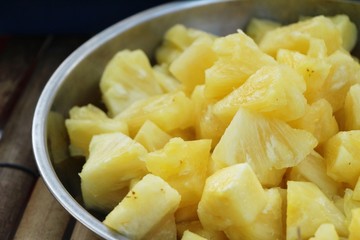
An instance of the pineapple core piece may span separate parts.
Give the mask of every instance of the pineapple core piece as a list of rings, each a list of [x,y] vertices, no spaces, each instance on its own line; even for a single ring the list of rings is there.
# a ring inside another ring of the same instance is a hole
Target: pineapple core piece
[[[188,230],[186,230],[183,235],[181,239],[182,240],[207,240],[207,239],[199,235]]]
[[[178,192],[167,183],[159,177],[151,174],[148,174],[132,188],[124,198],[106,217],[104,221],[105,225],[117,231],[134,240],[140,239],[149,238],[149,233],[153,232],[155,228],[161,228],[160,224],[169,216],[173,215],[179,204],[181,197]]]
[[[120,201],[126,193],[131,179],[142,177],[147,173],[145,163],[138,158],[147,153],[146,149],[140,144],[123,134],[119,133],[108,133],[94,136],[90,144],[90,152],[88,160],[86,161],[80,174],[81,182],[81,189],[85,205],[89,208],[105,212],[112,210]]]
[[[321,224],[314,234],[316,235],[308,240],[339,240],[339,237],[333,224],[329,223],[323,223],[325,224]]]
[[[324,193],[313,183],[307,182],[288,181],[287,196],[287,216],[286,223],[287,227],[286,232],[286,239],[290,240],[307,239],[313,236],[322,223],[332,223],[340,236],[347,236],[348,231],[345,222],[345,216],[335,205],[332,201],[328,199]]]
[[[316,145],[317,141],[313,135],[305,130],[293,129],[283,121],[273,118],[269,118],[257,113],[252,112],[243,108],[240,108],[212,153],[212,159],[215,170],[241,162],[248,162],[253,169],[262,184],[266,186],[278,186],[287,167],[291,167],[296,165],[302,161],[313,149]]]
[[[241,226],[253,222],[265,207],[267,203],[267,195],[249,164],[245,163],[240,163],[217,171],[214,174],[207,178],[202,196],[198,206],[198,215],[201,222],[205,229],[220,230],[220,231],[230,228],[228,227]]]

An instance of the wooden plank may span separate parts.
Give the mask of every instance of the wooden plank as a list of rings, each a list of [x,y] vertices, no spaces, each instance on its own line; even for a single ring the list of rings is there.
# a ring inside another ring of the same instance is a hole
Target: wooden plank
[[[7,120],[3,134],[3,138],[0,142],[0,163],[14,164],[30,170],[36,172],[36,165],[32,154],[31,137],[31,132],[33,113],[39,96],[44,86],[51,75],[63,60],[77,47],[88,38],[79,37],[56,37],[38,59],[37,65],[28,81],[21,86],[24,90],[17,100],[12,111]],[[14,168],[0,168],[0,190],[1,194],[0,203],[0,239],[5,240],[13,238],[28,199],[36,180],[29,174]]]
[[[101,238],[94,233],[79,222],[76,222],[73,232],[71,236],[71,240],[100,240]]]
[[[14,238],[15,240],[30,239],[50,239],[54,240],[58,239],[62,239],[64,233],[67,227],[68,222],[71,217],[67,212],[57,201],[48,190],[43,181],[42,178],[39,178],[33,191],[22,218]]]

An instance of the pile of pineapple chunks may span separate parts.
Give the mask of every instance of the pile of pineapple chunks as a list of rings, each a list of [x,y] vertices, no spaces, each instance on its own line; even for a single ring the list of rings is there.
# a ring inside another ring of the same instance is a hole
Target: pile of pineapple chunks
[[[85,156],[86,161],[80,174],[83,199],[86,207],[107,214],[103,224],[131,239],[228,239],[232,240],[263,239],[313,240],[360,239],[360,64],[350,53],[357,41],[357,28],[346,15],[305,17],[293,24],[285,25],[262,19],[252,19],[246,29],[224,36],[216,36],[207,32],[177,24],[166,32],[161,45],[157,48],[153,65],[142,50],[120,50],[108,63],[101,78],[100,87],[106,111],[92,105],[72,107],[65,123],[70,139],[70,154]]]

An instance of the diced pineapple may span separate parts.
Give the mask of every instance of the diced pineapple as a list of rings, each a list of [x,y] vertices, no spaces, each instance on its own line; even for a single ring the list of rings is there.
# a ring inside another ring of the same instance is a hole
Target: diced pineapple
[[[89,150],[90,154],[88,159],[84,165],[80,174],[81,182],[81,188],[85,206],[90,209],[94,209],[105,212],[109,211],[115,207],[124,196],[128,190],[129,183],[131,179],[141,177],[147,173],[145,163],[139,159],[139,158],[147,153],[146,149],[141,145],[122,133],[109,133],[94,136],[91,141]]]
[[[208,229],[221,231],[234,226],[241,226],[245,224],[253,222],[256,218],[264,209],[267,203],[267,195],[249,164],[245,163],[240,163],[217,171],[214,174],[207,178],[203,193],[198,208],[198,215],[201,222],[205,229]]]
[[[352,22],[351,21],[347,15],[341,14],[330,18],[339,30],[341,34],[342,38],[342,45],[344,49],[350,52],[354,47],[357,41],[357,29],[356,25]]]
[[[152,174],[148,174],[132,188],[124,198],[106,217],[104,221],[105,225],[132,239],[142,239],[153,230],[160,227],[163,222],[163,220],[174,213],[178,206],[181,198],[178,192],[162,179]]]
[[[273,58],[263,53],[252,39],[239,29],[238,33],[228,35],[224,37],[216,39],[214,43],[213,48],[218,57],[218,59],[212,67],[208,68],[205,72],[205,97],[212,98],[220,99],[230,93],[233,89],[237,88],[246,81],[247,78],[263,66],[273,65],[277,63]]]
[[[209,240],[226,240],[228,239],[224,233],[225,232],[206,229],[204,229],[200,221],[196,220],[198,221],[190,221],[181,222],[177,224],[178,238],[181,238],[183,234],[186,230],[190,230],[190,231],[199,235]]]
[[[255,239],[268,240],[279,239],[277,240],[285,239],[285,235],[283,231],[286,224],[282,222],[283,217],[282,214],[282,199],[279,188],[272,188],[267,190],[266,191],[267,199],[267,203],[265,207],[259,214],[254,221],[237,226],[231,226],[224,230],[229,239],[234,240],[251,240]]]
[[[245,83],[221,100],[216,103],[213,108],[214,114],[226,123],[229,123],[240,107],[243,107],[254,111],[263,113],[269,116],[278,118],[287,121],[297,119],[305,114],[306,100],[303,95],[306,88],[304,80],[296,71],[285,65],[275,65],[261,68],[249,78]]]
[[[160,223],[158,223],[156,227],[146,234],[146,236],[141,239],[148,240],[159,240],[163,239],[170,240],[177,240],[177,232],[175,219],[173,213],[170,213],[170,214],[162,219]]]
[[[207,239],[199,235],[188,230],[186,230],[183,235],[181,239],[182,240],[207,240]]]
[[[360,174],[360,130],[353,130],[351,131],[339,132],[327,141],[324,146],[324,156],[327,166],[327,174],[336,181],[347,183],[354,187],[356,183]]]
[[[162,89],[165,93],[174,92],[179,90],[183,90],[183,87],[180,82],[173,77],[169,71],[167,66],[164,64],[160,65],[157,65],[153,66],[154,73],[155,77],[155,80],[158,82]]]
[[[306,182],[288,181],[287,198],[287,221],[286,240],[292,240],[307,239],[314,235],[321,224],[330,223],[334,225],[337,232],[342,236],[347,236],[348,231],[345,222],[345,217],[339,209],[326,196],[314,183]]]
[[[273,56],[276,56],[278,49],[285,49],[294,50],[304,54],[308,51],[309,47],[309,43],[312,38],[318,38],[324,40],[328,50],[328,53],[331,53],[339,49],[342,45],[342,39],[340,31],[336,26],[331,19],[323,16],[316,16],[308,19],[284,26],[275,29],[268,32],[262,39],[259,44],[259,47],[265,52]]]
[[[164,36],[164,41],[160,47],[156,51],[156,58],[157,62],[161,64],[164,63],[169,65],[188,47],[195,41],[199,38],[204,37],[209,37],[213,39],[215,38],[215,35],[202,31],[198,29],[188,28],[181,24],[177,24],[172,27],[168,29]]]
[[[360,201],[360,177],[359,177],[353,191],[354,191],[353,194],[352,198],[357,201]]]
[[[308,181],[313,183],[317,185],[331,200],[333,196],[341,193],[339,192],[343,189],[341,184],[335,181],[327,175],[326,168],[326,164],[324,159],[321,155],[314,151],[309,154],[306,158],[297,165],[292,168],[288,176],[287,180],[300,181]]]
[[[345,191],[343,198],[344,199],[343,204],[343,210],[346,217],[346,224],[349,224],[351,221],[353,216],[352,216],[354,208],[355,209],[360,208],[360,201],[355,200],[353,196],[354,196],[354,192],[352,189],[347,188]]]
[[[355,240],[360,239],[360,208],[357,208],[352,210],[352,216],[353,216],[349,225],[349,236],[348,240]]]
[[[184,207],[179,207],[175,213],[175,219],[177,223],[183,222],[186,221],[193,221],[198,220],[197,210],[198,206],[197,202],[196,204],[191,205]]]
[[[100,87],[104,102],[108,110],[110,116],[114,116],[123,110],[137,100],[146,98],[153,95],[162,93],[163,92],[160,86],[155,79],[154,73],[146,54],[141,50],[129,51],[131,50],[123,50],[114,55],[113,57],[106,66],[100,82]]]
[[[246,28],[246,34],[252,38],[257,43],[259,43],[265,34],[269,31],[281,26],[282,25],[278,22],[273,21],[265,19],[253,18],[252,18]]]
[[[327,62],[326,58],[317,58],[308,56],[295,51],[292,51],[284,49],[280,49],[277,54],[277,58],[276,58],[279,63],[289,65],[299,73],[304,79],[306,83],[306,90],[304,94],[309,103],[312,103],[319,99],[319,92],[323,86],[331,68],[331,64]]]
[[[178,191],[181,196],[181,202],[179,208],[190,206],[198,203],[200,199],[205,182],[207,171],[207,167],[210,155],[211,141],[204,139],[192,141],[185,141],[180,138],[173,138],[165,145],[163,149],[150,153],[143,157],[148,171],[162,178],[169,183],[172,187]]]
[[[343,120],[344,130],[360,130],[360,118],[359,114],[360,110],[360,84],[354,84],[349,90],[346,96],[344,105]]]
[[[193,42],[191,45],[172,62],[169,68],[170,72],[182,83],[185,92],[191,94],[196,85],[204,84],[205,80],[205,70],[212,66],[217,57],[216,56],[212,49],[213,39],[206,37],[202,37]]]
[[[289,125],[295,128],[307,130],[315,136],[319,144],[321,144],[337,133],[339,129],[336,119],[333,115],[333,111],[331,106],[327,100],[323,99],[319,99],[310,105],[306,108],[304,116],[294,121],[289,122]]]
[[[178,129],[185,129],[193,125],[193,108],[191,100],[181,91],[171,93],[163,94],[151,97],[147,99],[140,100],[134,103],[119,114],[114,118],[116,119],[124,121],[128,124],[130,136],[134,136],[145,122],[146,120],[150,120],[167,132]]]
[[[243,108],[240,108],[225,132],[220,141],[213,151],[212,158],[216,169],[222,168],[228,166],[241,162],[248,162],[253,169],[260,181],[265,186],[278,186],[285,172],[285,168],[295,166],[305,158],[313,149],[317,143],[316,139],[307,131],[292,128],[284,122],[277,119],[266,117],[258,113],[251,112]]]
[[[322,39],[312,38],[310,39],[309,48],[307,52],[307,56],[320,59],[327,57],[327,48],[324,40]],[[279,52],[284,49],[280,49],[278,52],[279,54]]]
[[[140,143],[141,144],[150,152],[161,149],[171,138],[171,136],[164,131],[158,126],[148,119],[142,126],[139,130],[134,138],[134,140]]]
[[[65,123],[70,140],[70,154],[74,156],[75,155],[79,155],[88,156],[89,152],[89,144],[93,136],[98,134],[116,132],[120,132],[128,135],[128,126],[124,121],[108,118],[106,114],[102,110],[90,104],[85,106],[81,107],[76,106],[71,108],[69,112],[70,118],[66,119]]]
[[[339,237],[333,224],[329,223],[324,223],[319,226],[315,233],[315,236],[310,238],[309,240],[339,240]]]
[[[195,130],[197,139],[212,139],[212,147],[216,146],[224,132],[227,126],[227,125],[222,122],[218,117],[214,115],[213,110],[213,105],[215,101],[205,97],[204,91],[205,85],[200,85],[195,88],[191,97],[191,99],[194,105],[195,123]]]
[[[51,156],[54,164],[59,164],[65,160],[69,157],[68,148],[68,139],[67,130],[65,126],[65,119],[62,114],[54,111],[50,111],[48,115],[47,124],[47,133],[48,149],[50,153],[49,156]]]

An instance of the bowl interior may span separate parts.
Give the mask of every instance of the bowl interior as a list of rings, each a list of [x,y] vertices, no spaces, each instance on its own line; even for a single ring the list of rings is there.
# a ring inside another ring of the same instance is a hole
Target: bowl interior
[[[154,50],[160,44],[165,31],[174,24],[181,23],[187,26],[210,32],[221,36],[232,33],[239,29],[244,28],[252,17],[266,18],[284,23],[296,22],[300,16],[347,14],[358,27],[360,26],[360,4],[353,2],[322,0],[250,0],[224,1],[212,1],[174,2],[145,11],[118,23],[112,26],[95,36],[70,55],[57,70],[50,79],[41,96],[35,113],[33,129],[33,142],[35,155],[39,169],[50,190],[63,206],[76,218],[100,236],[109,239],[122,239],[119,235],[111,231],[102,225],[103,215],[93,212],[86,211],[82,206],[79,175],[84,159],[74,159],[69,157],[67,145],[61,145],[54,149],[50,143],[51,137],[47,128],[48,114],[55,112],[67,119],[69,109],[75,105],[84,105],[91,103],[103,108],[98,84],[105,65],[116,52],[123,49],[142,49],[152,58]],[[62,137],[61,141],[68,143],[67,136],[61,133],[64,126],[55,129],[57,137]],[[352,54],[360,58],[360,47],[358,43]],[[61,163],[57,163],[59,155],[63,156]]]

